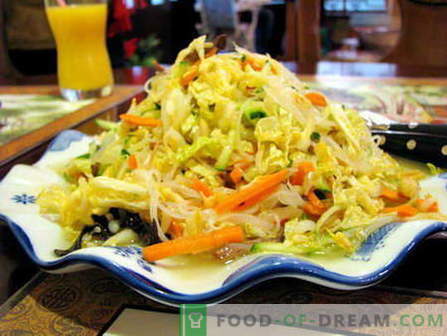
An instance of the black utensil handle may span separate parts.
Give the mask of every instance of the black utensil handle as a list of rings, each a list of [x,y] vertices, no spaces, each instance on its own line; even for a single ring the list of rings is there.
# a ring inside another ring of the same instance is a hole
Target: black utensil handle
[[[436,135],[447,136],[447,124],[438,124],[438,125],[422,123],[414,123],[402,124],[392,124],[380,127],[380,129],[392,131],[422,133]]]
[[[372,130],[372,134],[381,136],[380,137],[379,145],[384,151],[413,160],[426,163],[431,163],[440,167],[447,168],[447,136],[407,132],[400,132],[388,130],[387,131],[379,130]]]

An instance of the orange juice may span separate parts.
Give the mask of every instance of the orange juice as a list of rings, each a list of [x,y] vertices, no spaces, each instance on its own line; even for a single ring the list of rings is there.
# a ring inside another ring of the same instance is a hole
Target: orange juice
[[[113,82],[113,76],[109,57],[106,49],[105,32],[107,12],[107,6],[104,2],[103,4],[95,4],[73,5],[61,7],[53,6],[46,7],[46,12],[57,44],[58,62],[58,70],[59,84],[62,90],[67,89],[84,91],[97,90],[112,86]]]

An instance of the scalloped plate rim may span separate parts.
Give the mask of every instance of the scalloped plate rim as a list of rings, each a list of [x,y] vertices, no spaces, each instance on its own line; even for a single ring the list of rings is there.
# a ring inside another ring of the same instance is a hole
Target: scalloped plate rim
[[[36,256],[32,245],[28,237],[18,224],[11,220],[6,216],[0,213],[0,219],[6,222],[30,258],[42,269],[49,272],[55,272],[66,267],[75,265],[96,266],[108,272],[139,293],[160,302],[171,305],[200,302],[215,303],[226,300],[251,287],[264,281],[280,277],[287,277],[300,278],[300,276],[306,276],[326,282],[339,284],[353,290],[371,286],[383,280],[392,273],[399,264],[404,260],[417,244],[431,234],[447,230],[447,223],[441,222],[435,222],[418,233],[405,248],[401,250],[395,258],[381,268],[371,273],[357,277],[353,277],[326,270],[322,267],[292,256],[277,254],[261,254],[258,258],[253,260],[251,267],[238,276],[214,290],[198,294],[184,294],[176,292],[164,287],[149,279],[144,279],[148,284],[135,278],[142,276],[104,258],[80,254],[68,255],[60,259],[50,262],[43,261]],[[280,258],[282,262],[275,267],[270,265],[270,260],[276,260]]]

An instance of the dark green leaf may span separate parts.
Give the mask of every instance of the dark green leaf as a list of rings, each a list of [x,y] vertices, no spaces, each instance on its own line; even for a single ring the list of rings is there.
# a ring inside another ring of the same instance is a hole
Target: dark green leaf
[[[316,132],[313,132],[311,135],[311,140],[315,142],[318,142],[319,141],[321,137],[320,133]]]
[[[331,191],[328,190],[320,189],[315,189],[314,192],[317,197],[321,200],[327,199],[328,197],[327,198],[327,193]]]
[[[77,159],[89,159],[91,157],[90,153],[86,153],[86,154],[78,156],[78,157],[75,158]]]
[[[260,119],[266,117],[267,115],[264,111],[260,110],[256,110],[258,111],[254,111],[250,112],[249,116],[250,120]]]
[[[126,156],[130,156],[131,155],[130,152],[129,153],[126,149],[122,149],[121,151],[121,155]]]

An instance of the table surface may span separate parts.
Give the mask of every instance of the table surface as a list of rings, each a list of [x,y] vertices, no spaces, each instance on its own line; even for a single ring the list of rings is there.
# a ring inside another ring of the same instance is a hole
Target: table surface
[[[2,150],[0,153],[0,166],[4,166],[10,161],[24,154],[30,150],[48,141],[64,129],[78,127],[82,124],[96,118],[104,112],[127,102],[137,94],[142,91],[142,87],[138,85],[117,85],[112,94],[107,97],[89,102],[87,105],[46,124],[40,128],[16,138],[12,139],[2,146]],[[21,94],[33,94],[54,96],[59,94],[57,85],[34,86],[27,85],[25,86],[0,86],[0,95]]]
[[[419,66],[403,65],[391,63],[368,63],[319,61],[314,63],[284,62],[287,67],[294,72],[300,75],[325,76],[337,77],[344,76],[364,78],[379,78],[382,80],[392,80],[397,77],[407,80],[412,78],[418,81],[422,79],[432,79],[437,78],[447,82],[447,67],[439,67]],[[141,67],[131,67],[133,68],[115,69],[115,81],[119,84],[130,84],[143,85],[150,76],[154,73],[153,69]],[[42,76],[7,78],[0,77],[0,85],[31,85],[54,84],[58,81],[56,75],[45,75]]]
[[[318,296],[318,302],[365,302],[381,302],[382,298],[386,302],[421,302],[447,302],[447,264],[441,259],[447,249],[447,235],[439,234],[434,238],[428,238],[414,250],[393,275],[379,285],[370,290],[342,293],[328,290],[318,286],[305,284],[301,281],[290,279],[279,279],[270,281],[234,298],[232,302],[261,303],[296,303],[303,302],[303,295]],[[354,63],[320,62],[313,64],[285,63],[289,68],[299,74],[304,80],[335,80],[343,82],[342,76],[349,76],[349,80],[363,82],[418,85],[419,84],[447,86],[447,68],[418,67],[400,66],[395,64],[377,63],[368,64]],[[2,267],[0,274],[0,304],[19,289],[33,276],[38,272],[35,266],[31,263],[23,252],[7,227],[0,225],[0,263]],[[138,67],[127,69],[120,69],[115,71],[116,82],[122,84],[142,84],[153,74],[152,70]],[[30,78],[0,78],[0,85],[18,85],[56,84],[56,76],[39,76]]]

